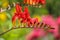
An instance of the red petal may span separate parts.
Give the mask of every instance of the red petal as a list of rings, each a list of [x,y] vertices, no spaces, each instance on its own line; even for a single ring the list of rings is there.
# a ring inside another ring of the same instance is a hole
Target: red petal
[[[15,13],[15,14],[12,18],[12,22],[15,21],[19,14]]]
[[[44,5],[45,4],[45,0],[40,0],[40,3]]]
[[[16,12],[18,13],[22,11],[22,7],[18,4],[16,4]]]
[[[16,16],[13,16],[12,18],[12,22],[16,20]]]
[[[26,17],[29,17],[30,15],[28,9],[28,7],[25,7],[24,9],[24,13]]]
[[[24,9],[25,12],[29,12],[28,9],[27,5]]]

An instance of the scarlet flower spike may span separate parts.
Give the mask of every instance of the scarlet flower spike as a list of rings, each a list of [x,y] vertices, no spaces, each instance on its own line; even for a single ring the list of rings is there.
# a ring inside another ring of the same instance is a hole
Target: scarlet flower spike
[[[29,13],[28,8],[27,6],[24,8],[24,12],[21,12],[22,10],[21,6],[20,6],[18,4],[16,5],[16,12],[12,18],[13,29],[16,25],[15,24],[16,24],[16,19],[18,19],[19,25],[18,26],[20,27],[21,25],[20,25],[20,21],[21,23],[24,24],[23,26],[24,26],[24,29],[26,26],[31,27],[32,26],[32,28],[37,28],[38,27],[41,28],[42,26],[44,29],[45,27],[43,27],[43,26],[45,26],[46,24],[43,23],[43,24],[38,22],[39,22],[37,18],[31,18]],[[50,28],[48,27],[48,28]],[[18,9],[19,8],[19,9]],[[25,24],[26,24],[26,25]],[[25,26],[24,25],[25,25]]]

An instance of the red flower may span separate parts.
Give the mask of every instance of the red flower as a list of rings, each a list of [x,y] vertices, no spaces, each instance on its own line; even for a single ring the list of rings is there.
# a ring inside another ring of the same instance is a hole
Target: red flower
[[[18,4],[16,4],[16,12],[18,13],[22,12],[22,7]]]
[[[25,6],[24,11],[22,15],[23,22],[28,22],[30,19],[31,18],[27,7],[26,8]]]
[[[16,17],[19,18],[21,17],[21,12],[22,14],[21,9],[21,5],[20,7],[17,3],[16,6],[16,12],[14,16],[12,17],[12,21],[16,20]]]
[[[55,38],[58,34],[58,25],[51,15],[46,15],[48,16],[44,16],[43,15],[42,20],[45,24],[50,25],[50,27],[51,27],[55,28],[47,31],[51,32],[54,36]]]
[[[21,14],[22,16],[22,7],[18,4],[16,4],[16,12],[12,18],[12,22],[15,27],[17,25],[15,25],[17,18],[18,20],[18,21],[22,18]]]
[[[12,22],[16,20],[18,18],[18,14],[16,12],[15,14],[12,18]]]
[[[24,9],[24,14],[26,18],[30,17],[30,14],[28,10],[28,9],[27,5]]]
[[[16,12],[15,14],[12,18],[13,29],[16,25],[16,22],[15,22],[18,17],[18,14]]]

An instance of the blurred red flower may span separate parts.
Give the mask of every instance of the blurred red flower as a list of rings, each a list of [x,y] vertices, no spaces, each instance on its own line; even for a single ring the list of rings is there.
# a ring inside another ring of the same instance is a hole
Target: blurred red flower
[[[25,5],[26,4],[33,5],[40,5],[38,4],[45,5],[46,4],[46,0],[24,0]]]
[[[49,30],[49,32],[52,32],[54,36],[54,37],[58,36],[58,25],[51,15],[46,15],[48,16],[43,16],[42,18],[42,22],[43,22],[48,25],[52,25],[50,26],[56,29],[54,29]]]
[[[60,15],[56,20],[57,24],[60,25]]]
[[[40,38],[41,37],[45,36],[46,34],[44,30],[42,29],[33,29],[30,33],[26,35],[26,40],[36,40]]]

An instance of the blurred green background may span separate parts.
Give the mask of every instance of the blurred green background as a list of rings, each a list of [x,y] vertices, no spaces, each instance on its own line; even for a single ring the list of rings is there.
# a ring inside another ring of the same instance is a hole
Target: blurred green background
[[[9,10],[3,11],[5,12],[0,12],[0,33],[1,33],[11,28],[12,28],[12,24],[11,20],[13,15],[15,12],[15,6],[14,8],[13,3],[20,2],[20,3],[24,9],[24,6],[22,2],[24,0],[0,0],[0,10],[1,8],[4,9],[6,8],[7,10],[8,5],[11,5],[11,9]],[[40,16],[41,17],[43,15],[51,15],[55,18],[58,18],[56,17],[60,16],[60,0],[46,0],[46,6],[44,7],[38,8],[29,6],[29,8],[28,6],[31,17],[36,17],[36,16],[41,20]],[[31,31],[33,29],[27,28],[29,29],[25,28],[20,28],[22,29],[16,29],[9,32],[1,36],[0,35],[0,40],[25,40],[25,35]],[[47,40],[54,40],[54,37],[52,35],[48,35],[45,39]],[[43,40],[44,40],[44,39],[40,39]],[[47,38],[48,38],[49,39],[47,39]]]

